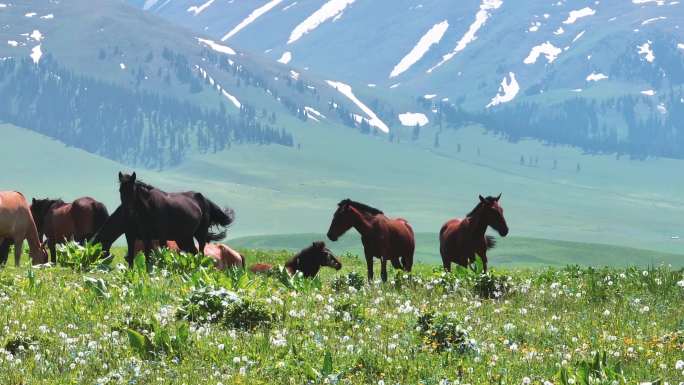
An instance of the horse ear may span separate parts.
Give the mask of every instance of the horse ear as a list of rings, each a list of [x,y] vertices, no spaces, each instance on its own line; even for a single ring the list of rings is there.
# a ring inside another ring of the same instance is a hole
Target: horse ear
[[[486,203],[486,201],[484,197],[481,196],[483,195],[479,195],[479,199],[481,203]]]
[[[119,172],[118,174],[118,178],[120,183],[123,182],[123,176],[122,172]]]
[[[32,205],[35,205],[36,203],[36,199],[34,198],[32,198]]]
[[[134,182],[136,181],[136,174],[134,171],[131,176],[131,181]]]
[[[501,198],[502,194],[501,192],[495,200],[498,202]]]
[[[317,242],[313,242],[312,246],[317,249],[319,250],[323,250],[325,247],[325,243],[321,241],[315,241]]]

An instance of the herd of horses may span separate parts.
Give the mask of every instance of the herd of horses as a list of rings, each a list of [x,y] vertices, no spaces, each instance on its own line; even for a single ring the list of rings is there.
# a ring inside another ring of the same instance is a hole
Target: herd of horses
[[[247,268],[245,258],[227,245],[216,243],[226,236],[227,228],[234,222],[235,216],[233,209],[220,207],[200,193],[192,191],[175,193],[167,193],[137,179],[136,173],[124,174],[120,172],[118,176],[121,203],[111,215],[104,204],[86,196],[68,204],[60,199],[33,199],[30,205],[21,193],[13,191],[0,191],[0,265],[6,263],[11,245],[15,245],[15,265],[19,265],[24,241],[28,242],[29,254],[33,264],[56,263],[56,244],[68,241],[99,243],[108,254],[113,243],[124,234],[127,242],[126,260],[131,266],[137,253],[142,252],[148,257],[153,249],[161,247],[196,254],[201,253],[214,259],[218,269],[237,267]],[[349,199],[339,202],[326,236],[334,242],[353,227],[360,233],[370,282],[374,278],[373,264],[375,257],[381,260],[381,279],[387,282],[387,261],[395,268],[411,272],[415,248],[414,231],[406,219],[388,217],[380,210]],[[499,197],[480,197],[477,205],[465,218],[448,220],[439,232],[440,250],[444,269],[450,272],[452,262],[467,267],[479,255],[487,272],[487,251],[495,245],[494,238],[486,235],[487,228],[491,227],[504,237],[509,233]],[[323,266],[339,270],[343,265],[321,240],[305,248],[286,262],[285,267],[291,275],[300,272],[307,277],[314,277]],[[249,268],[253,273],[270,271],[274,266],[257,262]]]

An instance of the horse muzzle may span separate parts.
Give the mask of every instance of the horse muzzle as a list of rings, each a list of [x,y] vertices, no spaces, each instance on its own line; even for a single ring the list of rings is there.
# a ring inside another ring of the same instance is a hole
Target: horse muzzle
[[[499,232],[500,236],[505,237],[508,235],[509,231],[508,227],[505,228],[501,230],[497,232]]]
[[[339,237],[337,236],[336,236],[330,232],[328,232],[327,236],[329,240],[333,241],[333,242],[337,241]]]

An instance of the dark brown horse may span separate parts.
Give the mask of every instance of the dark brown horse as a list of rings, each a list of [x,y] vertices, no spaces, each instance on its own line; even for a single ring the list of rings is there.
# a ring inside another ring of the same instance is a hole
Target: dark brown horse
[[[89,197],[83,197],[66,204],[62,199],[32,199],[31,211],[35,221],[40,239],[45,235],[51,255],[51,261],[56,264],[56,244],[71,240],[82,244],[93,236],[103,225],[107,221],[109,214],[105,205]]]
[[[408,222],[402,218],[392,219],[386,217],[382,211],[358,202],[347,199],[340,202],[334,215],[327,235],[330,240],[335,241],[353,226],[361,235],[367,264],[369,282],[373,280],[373,257],[381,258],[381,276],[383,281],[387,282],[387,272],[386,261],[390,260],[394,268],[410,272],[412,268],[415,245],[414,232]]]
[[[342,264],[326,246],[324,242],[315,242],[310,246],[302,250],[290,259],[284,265],[290,275],[294,275],[298,272],[302,272],[303,276],[308,278],[312,278],[316,276],[322,267],[330,267],[340,271]],[[266,273],[272,271],[273,265],[262,263],[258,263],[251,266],[249,270],[254,273]]]
[[[134,242],[139,239],[144,242],[145,255],[149,256],[153,240],[158,240],[162,245],[168,240],[176,241],[181,250],[195,254],[199,251],[194,242],[195,239],[199,246],[199,250],[203,250],[206,243],[219,240],[225,237],[226,229],[234,222],[234,211],[228,208],[222,209],[200,193],[191,191],[176,193],[168,193],[142,182],[138,180],[135,172],[130,175],[119,173],[121,206],[117,211],[117,219],[111,220],[101,229],[99,238],[110,245],[122,232],[126,234],[128,246],[127,261],[132,264],[134,256]],[[210,231],[215,227],[222,228],[219,232]]]
[[[440,231],[440,251],[445,271],[451,271],[451,263],[453,262],[465,267],[474,262],[476,254],[480,256],[486,273],[488,263],[487,250],[493,248],[495,244],[494,239],[485,235],[487,228],[491,225],[503,238],[507,235],[509,230],[503,214],[503,210],[499,203],[501,195],[497,197],[479,197],[480,203],[463,219],[452,219],[445,223]]]

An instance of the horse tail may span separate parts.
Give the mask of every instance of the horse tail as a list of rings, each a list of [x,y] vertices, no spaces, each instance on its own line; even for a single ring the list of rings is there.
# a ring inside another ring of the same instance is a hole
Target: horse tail
[[[496,241],[495,237],[491,236],[486,236],[485,238],[486,246],[487,250],[492,249],[496,246]]]
[[[207,240],[209,242],[216,242],[221,240],[226,237],[227,228],[235,221],[235,213],[233,209],[229,208],[221,208],[210,200],[205,198],[206,205],[208,209],[210,227],[215,226],[224,228],[222,231],[216,232],[208,231]]]

